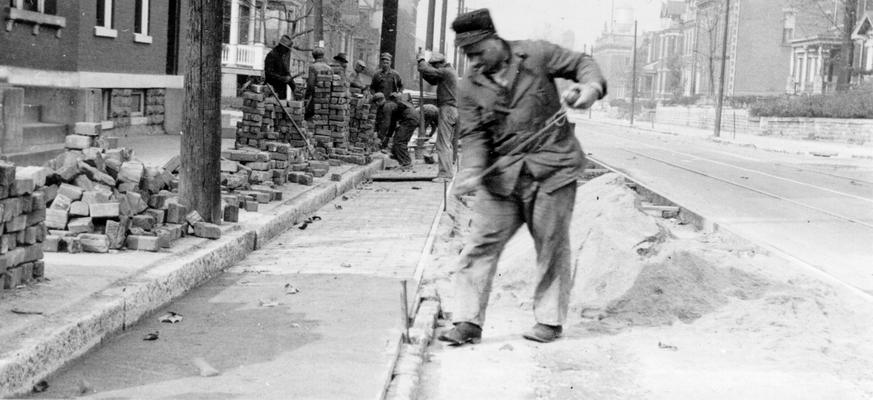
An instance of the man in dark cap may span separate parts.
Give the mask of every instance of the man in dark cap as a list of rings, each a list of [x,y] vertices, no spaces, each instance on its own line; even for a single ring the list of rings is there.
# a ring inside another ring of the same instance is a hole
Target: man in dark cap
[[[397,72],[391,68],[392,60],[391,54],[387,53],[382,53],[380,57],[380,70],[374,76],[371,83],[371,91],[374,93],[382,93],[387,100],[378,111],[376,123],[381,141],[382,152],[389,153],[388,144],[396,128],[396,122],[391,118],[395,113],[397,106],[395,102],[391,101],[391,94],[402,92],[403,88],[402,80]]]
[[[294,78],[302,75],[302,73],[292,75],[290,71],[290,62],[291,48],[293,44],[291,37],[287,35],[283,35],[277,45],[269,52],[265,58],[264,68],[265,74],[265,81],[273,88],[280,99],[284,100],[288,98],[287,86],[291,86],[291,94],[295,89]]]
[[[435,182],[442,182],[451,180],[454,174],[453,167],[454,163],[453,150],[453,139],[458,118],[458,112],[456,107],[457,73],[445,60],[445,56],[435,51],[426,63],[422,52],[418,56],[418,70],[424,80],[433,85],[437,85],[437,105],[439,109],[439,120],[435,148],[439,165],[438,173]]]
[[[414,132],[419,126],[419,115],[412,104],[408,95],[395,92],[389,98],[390,102],[395,105],[391,119],[397,122],[397,126],[391,151],[392,157],[400,164],[400,168],[406,170],[412,170],[413,163],[408,150],[409,142]]]
[[[366,82],[372,79],[366,75],[367,67],[363,61],[359,60],[355,64],[354,71],[351,75],[350,80],[350,87],[354,88],[359,89],[363,92],[369,87],[369,82]]]
[[[314,116],[314,102],[311,100],[315,92],[316,82],[316,76],[320,74],[332,74],[332,69],[326,62],[324,58],[324,48],[314,48],[312,54],[314,61],[310,66],[308,72],[305,99],[307,101],[305,113],[305,119],[308,120]]]
[[[588,55],[568,50],[544,41],[506,41],[497,35],[488,10],[482,9],[458,16],[451,26],[456,33],[456,43],[468,57],[470,68],[461,86],[459,99],[460,133],[464,151],[460,171],[452,187],[456,196],[476,190],[472,230],[459,257],[459,269],[454,276],[456,306],[453,311],[454,327],[440,335],[439,339],[455,345],[480,341],[491,286],[500,254],[507,242],[524,223],[533,237],[537,254],[534,278],[534,313],[537,324],[523,337],[540,342],[550,342],[560,337],[567,314],[569,299],[575,273],[569,242],[569,229],[576,192],[576,180],[584,168],[585,158],[571,123],[560,112],[563,103],[572,108],[585,109],[606,94],[606,83],[595,61]],[[555,82],[556,77],[578,82],[559,97]],[[483,176],[485,169],[495,165],[494,169]]]

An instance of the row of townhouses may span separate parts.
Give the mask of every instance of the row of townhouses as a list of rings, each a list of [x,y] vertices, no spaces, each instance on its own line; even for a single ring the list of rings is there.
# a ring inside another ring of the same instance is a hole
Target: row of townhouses
[[[76,122],[102,122],[106,134],[117,136],[180,132],[182,128],[188,2],[183,0],[6,0],[0,9],[5,24],[0,34],[0,153],[4,158],[23,163],[38,163],[60,152],[69,127]],[[297,34],[291,65],[292,71],[306,71],[312,60],[310,50],[321,44],[329,57],[344,51],[352,60],[362,60],[375,67],[378,59],[382,0],[323,0],[324,41],[317,43],[312,32],[315,16],[311,10],[312,0],[224,0],[224,42],[221,56],[223,97],[235,97],[242,85],[252,77],[262,75],[265,56],[283,34]],[[418,0],[402,0],[397,31],[413,33]],[[414,48],[404,49],[409,56],[395,60],[412,81]]]
[[[730,96],[762,96],[784,94],[814,94],[835,90],[841,73],[847,74],[846,80],[850,86],[858,85],[873,74],[873,0],[732,0],[730,4],[725,72],[725,95]],[[724,39],[725,0],[663,1],[661,9],[661,29],[640,34],[637,38],[637,92],[640,97],[660,100],[685,96],[713,96],[718,88]],[[630,98],[634,40],[632,25],[624,22],[605,30],[595,43],[594,54],[604,67],[613,88],[613,98]],[[846,1],[855,6],[854,12],[847,15]],[[846,51],[845,35],[850,36],[851,52]]]

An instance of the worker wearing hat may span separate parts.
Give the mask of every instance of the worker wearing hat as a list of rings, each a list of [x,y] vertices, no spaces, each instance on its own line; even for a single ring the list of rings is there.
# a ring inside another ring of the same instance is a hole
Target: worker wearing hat
[[[287,87],[291,85],[291,94],[295,89],[294,78],[302,75],[302,72],[292,76],[290,69],[290,58],[293,41],[291,37],[287,35],[283,35],[278,43],[267,55],[264,62],[265,82],[270,85],[281,100],[288,99],[288,94]]]
[[[417,56],[418,69],[423,79],[432,85],[437,85],[437,106],[439,110],[439,118],[435,148],[438,165],[438,173],[435,182],[449,181],[453,178],[454,170],[453,142],[458,116],[456,97],[458,77],[456,71],[445,61],[445,56],[435,51],[426,63],[423,52]],[[425,160],[432,160],[433,155],[425,155]]]
[[[367,67],[363,61],[359,60],[355,62],[354,69],[350,77],[350,87],[358,89],[365,91],[369,86],[369,84],[365,82],[371,79],[366,75]]]
[[[391,101],[391,94],[402,92],[403,88],[403,84],[398,72],[391,68],[392,62],[392,56],[388,53],[382,53],[380,56],[380,69],[373,77],[370,88],[373,93],[382,93],[388,99],[378,111],[376,123],[383,153],[389,153],[388,145],[393,134],[396,128],[397,121],[393,119],[394,112],[397,107],[395,102]]]
[[[461,168],[454,181],[453,191],[456,195],[476,191],[471,232],[459,257],[458,269],[454,276],[453,328],[440,334],[439,339],[454,345],[480,341],[491,287],[500,255],[507,241],[525,224],[533,238],[537,254],[532,276],[535,325],[523,337],[540,342],[550,342],[560,337],[567,314],[569,299],[575,273],[569,239],[569,228],[576,195],[576,182],[586,161],[572,124],[560,112],[563,103],[571,108],[586,109],[606,94],[606,83],[596,63],[589,55],[565,49],[545,41],[507,41],[498,36],[487,8],[458,15],[451,27],[456,33],[456,43],[469,59],[469,69],[461,84],[458,102],[462,147]],[[560,97],[555,82],[556,77],[577,82]]]
[[[308,71],[306,92],[305,95],[306,104],[305,115],[305,120],[310,120],[314,115],[314,103],[312,99],[315,92],[316,82],[316,76],[322,74],[332,74],[332,69],[327,63],[324,58],[325,53],[323,48],[316,48],[312,50],[313,62],[310,66]]]

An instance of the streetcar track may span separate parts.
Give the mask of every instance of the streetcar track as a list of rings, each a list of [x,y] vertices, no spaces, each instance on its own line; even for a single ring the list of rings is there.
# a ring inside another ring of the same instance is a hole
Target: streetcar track
[[[705,158],[691,154],[645,143],[631,141],[618,135],[606,132],[596,132],[618,138],[625,141],[651,148],[669,152],[718,165],[736,169],[791,183],[850,198],[873,204],[873,199],[855,195],[828,188],[807,183],[757,170],[749,168],[734,165],[720,161]],[[658,161],[669,163],[670,162],[656,159]],[[623,150],[633,152],[627,149],[621,148]],[[656,158],[648,157],[654,159]]]
[[[797,171],[805,171],[809,172],[828,176],[836,178],[848,180],[852,182],[861,183],[869,185],[873,185],[873,181],[847,176],[836,174],[810,169],[788,165],[780,163],[774,163],[775,167],[776,166],[793,169]]]
[[[623,151],[658,162],[689,172],[748,190],[757,193],[779,200],[816,211],[836,218],[845,220],[849,222],[854,223],[873,229],[873,224],[868,223],[863,221],[814,206],[759,189],[737,182],[722,178],[668,161],[660,159],[656,157],[649,156],[639,152],[622,148],[617,149]]]

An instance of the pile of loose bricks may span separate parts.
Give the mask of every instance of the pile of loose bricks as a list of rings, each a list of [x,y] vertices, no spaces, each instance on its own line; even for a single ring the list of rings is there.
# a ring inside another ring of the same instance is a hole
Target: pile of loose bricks
[[[2,218],[0,242],[0,289],[13,289],[21,285],[43,277],[45,272],[42,243],[46,236],[46,198],[45,189],[46,169],[39,167],[17,167],[10,163],[0,162],[0,214]]]
[[[352,146],[359,148],[368,152],[374,152],[379,150],[380,146],[380,142],[375,132],[375,124],[377,107],[371,104],[372,100],[372,96],[361,93],[360,89],[353,89],[351,93],[350,106],[349,140]]]
[[[221,236],[220,226],[202,221],[200,214],[184,205],[178,194],[178,177],[172,174],[179,169],[179,156],[175,157],[162,167],[148,166],[135,158],[132,151],[124,148],[107,148],[110,141],[101,137],[102,127],[100,123],[80,123],[75,124],[74,133],[66,137],[66,151],[46,164],[47,176],[44,191],[47,205],[45,222],[48,232],[43,243],[43,250],[49,252],[86,252],[105,253],[115,249],[154,251],[171,247],[174,241],[189,234],[215,240]]]

